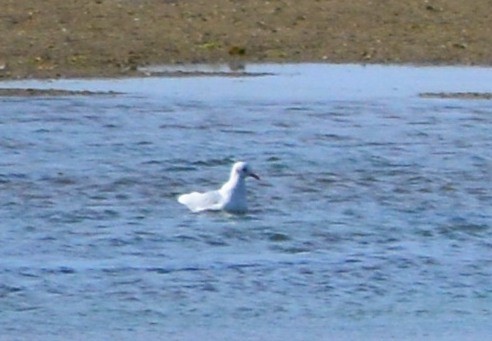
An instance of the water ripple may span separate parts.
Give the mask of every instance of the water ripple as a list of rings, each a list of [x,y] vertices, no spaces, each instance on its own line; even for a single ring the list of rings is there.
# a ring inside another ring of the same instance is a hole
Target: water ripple
[[[0,164],[0,234],[4,242],[0,254],[1,327],[12,335],[26,336],[26,329],[54,339],[74,335],[101,336],[105,331],[150,330],[160,336],[183,335],[181,331],[206,326],[218,340],[228,325],[244,325],[253,330],[270,331],[272,325],[303,330],[303,338],[327,339],[326,329],[381,325],[384,331],[396,325],[421,326],[433,320],[434,328],[444,328],[457,319],[472,326],[491,316],[492,259],[491,255],[492,153],[490,105],[458,99],[423,99],[415,92],[374,94],[381,78],[369,92],[351,89],[348,93],[335,88],[302,92],[297,78],[279,77],[256,79],[213,79],[226,85],[220,95],[200,88],[205,80],[198,81],[199,93],[194,93],[189,79],[173,80],[172,96],[160,92],[104,98],[2,99],[0,122],[2,160]],[[216,189],[227,179],[231,163],[239,159],[248,160],[263,179],[249,182],[250,213],[236,217],[220,213],[192,214],[176,202],[177,195],[186,191]],[[170,80],[140,79],[156,92]],[[305,326],[318,327],[320,337],[309,333]],[[297,91],[274,91],[286,87]],[[400,82],[401,70],[393,76]],[[260,84],[270,90],[257,91]]]

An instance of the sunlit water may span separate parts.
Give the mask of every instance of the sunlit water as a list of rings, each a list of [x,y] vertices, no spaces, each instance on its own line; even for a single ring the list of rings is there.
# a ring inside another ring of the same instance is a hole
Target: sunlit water
[[[0,98],[0,339],[121,339],[232,340],[403,339],[480,337],[492,334],[492,102],[484,100],[422,99],[417,94],[429,91],[492,91],[492,69],[306,65],[250,66],[247,71],[275,73],[258,77],[150,78],[145,79],[36,81],[4,83],[0,86],[121,91],[122,95],[33,98]],[[236,217],[219,213],[192,214],[175,201],[179,193],[217,188],[225,181],[234,160],[248,160],[263,180],[248,182],[250,213]]]

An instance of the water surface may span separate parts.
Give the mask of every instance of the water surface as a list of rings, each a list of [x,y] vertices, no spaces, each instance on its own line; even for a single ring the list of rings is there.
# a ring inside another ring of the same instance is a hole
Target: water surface
[[[419,92],[492,92],[492,68],[434,68],[339,65],[248,65],[247,72],[274,73],[257,77],[231,77],[221,76],[95,80],[26,81],[1,83],[1,87],[24,87],[121,92],[122,96],[0,97],[0,279],[0,339],[157,339],[245,339],[249,340],[364,339],[476,339],[492,334],[492,101],[480,100],[419,98]],[[219,213],[192,214],[176,202],[176,195],[187,191],[214,189],[226,180],[231,164],[238,159],[249,161],[263,181],[249,181],[250,213],[238,217]]]

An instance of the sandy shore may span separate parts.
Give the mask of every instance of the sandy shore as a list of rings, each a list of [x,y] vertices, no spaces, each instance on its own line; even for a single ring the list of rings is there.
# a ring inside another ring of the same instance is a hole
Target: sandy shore
[[[154,64],[180,63],[255,62],[336,62],[446,64],[492,64],[492,8],[489,0],[475,0],[471,2],[459,0],[388,0],[384,1],[352,0],[299,1],[295,0],[246,1],[240,0],[103,0],[77,1],[55,0],[3,0],[0,16],[0,79],[37,77],[120,76],[136,74],[137,67]]]

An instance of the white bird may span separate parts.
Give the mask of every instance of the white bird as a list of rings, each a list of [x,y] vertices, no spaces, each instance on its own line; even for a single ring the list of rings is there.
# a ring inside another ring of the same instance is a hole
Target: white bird
[[[198,212],[208,210],[221,210],[232,213],[243,213],[247,211],[246,186],[245,179],[249,176],[259,180],[259,176],[254,173],[246,162],[236,162],[232,167],[229,179],[220,189],[203,193],[195,192],[178,196],[178,202],[186,206],[193,212]]]

